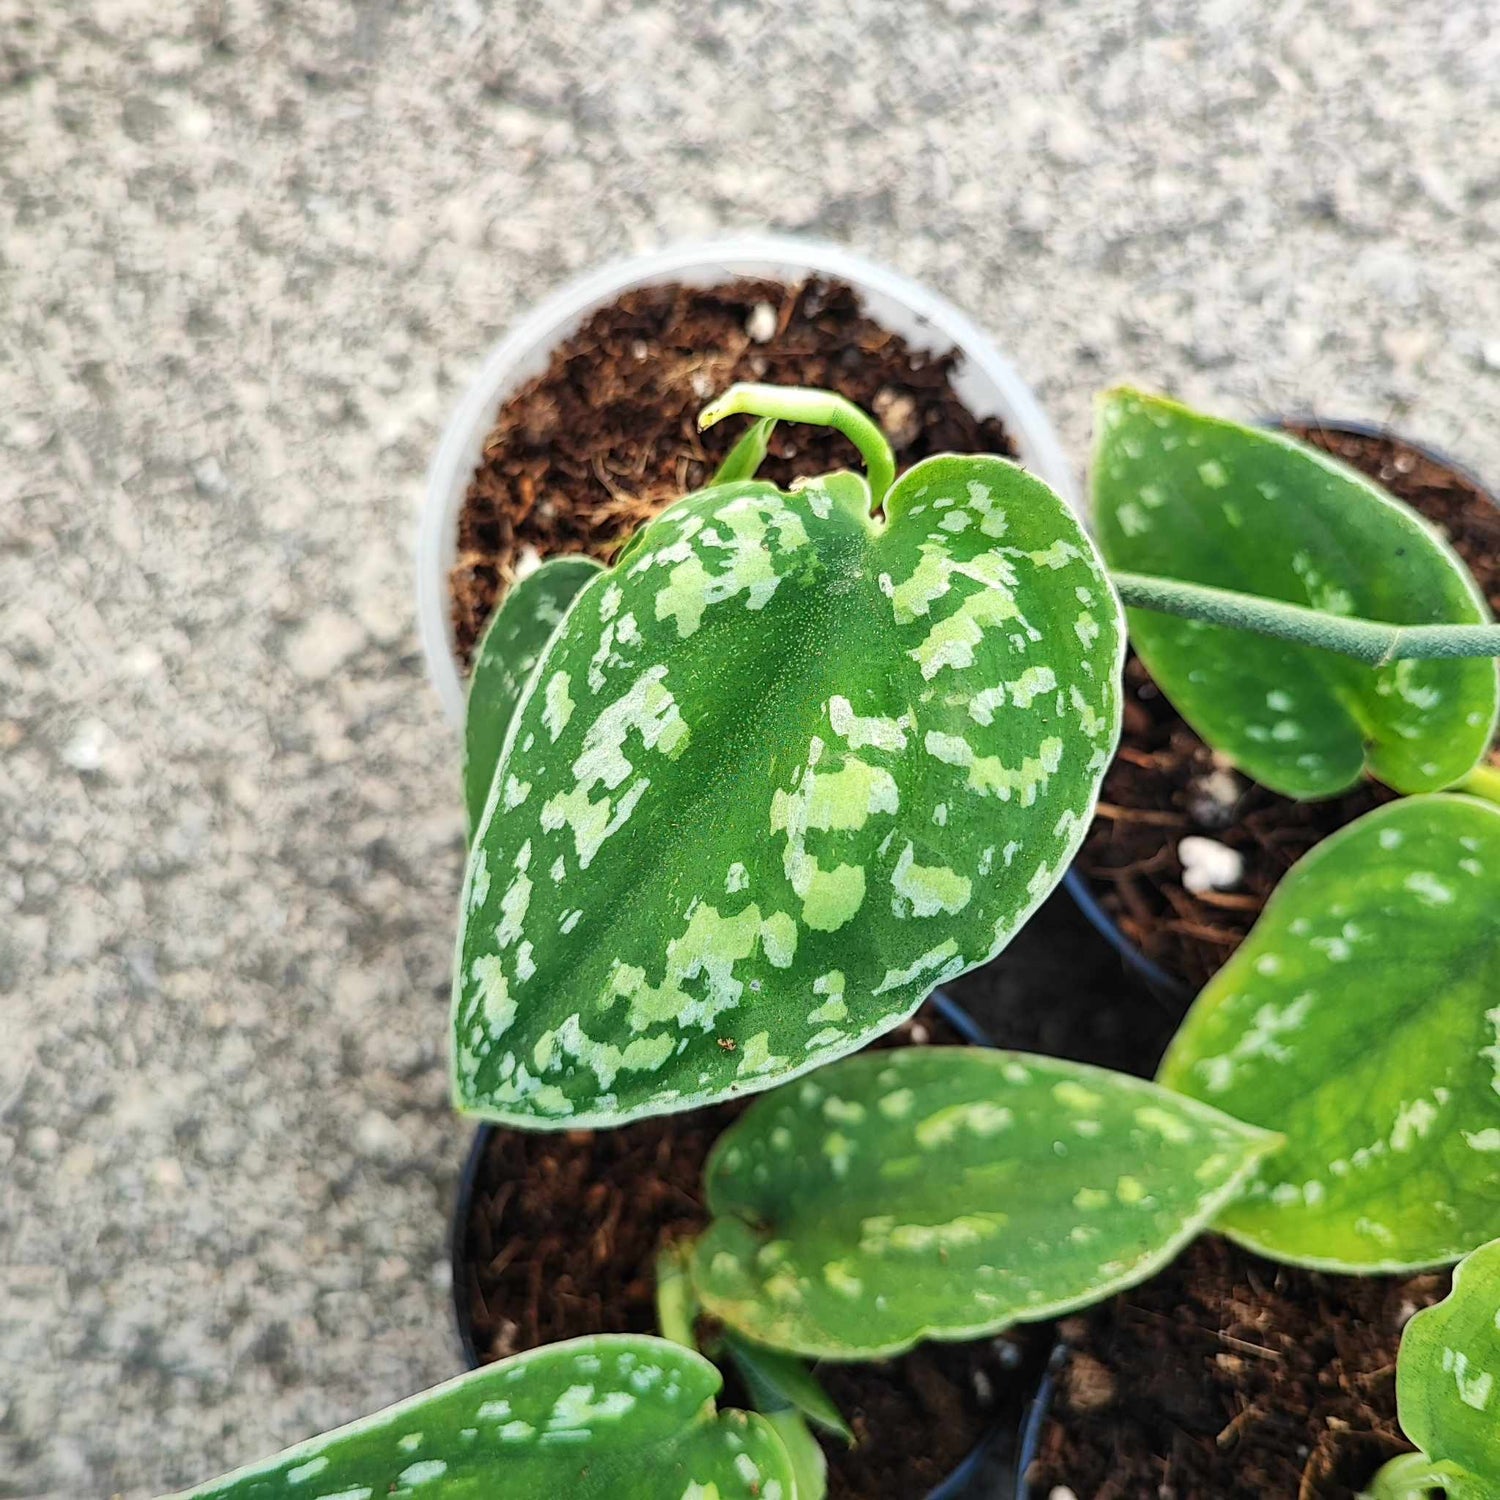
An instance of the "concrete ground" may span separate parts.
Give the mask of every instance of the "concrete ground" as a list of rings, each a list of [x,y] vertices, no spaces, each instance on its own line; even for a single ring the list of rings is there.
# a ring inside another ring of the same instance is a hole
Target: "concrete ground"
[[[1500,476],[1500,35],[1489,0],[1080,0],[811,5],[347,0],[0,0],[0,1496],[145,1496],[241,1462],[454,1373],[444,1262],[445,1213],[467,1132],[445,1107],[444,1017],[461,836],[455,742],[425,684],[412,622],[411,547],[423,468],[446,412],[492,342],[530,303],[576,271],[670,238],[761,226],[834,237],[927,281],[979,317],[1033,382],[1081,465],[1095,387],[1132,376],[1232,413],[1306,407],[1391,420]]]

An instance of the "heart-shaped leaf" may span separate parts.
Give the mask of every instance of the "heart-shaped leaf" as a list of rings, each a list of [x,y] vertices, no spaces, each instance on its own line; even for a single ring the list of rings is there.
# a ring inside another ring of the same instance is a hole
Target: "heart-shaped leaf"
[[[1337,614],[1402,624],[1481,623],[1490,617],[1482,595],[1461,561],[1422,518],[1347,466],[1282,435],[1209,418],[1165,399],[1118,389],[1100,398],[1092,490],[1100,545],[1111,567],[1247,592]],[[1354,785],[1364,770],[1402,792],[1435,791],[1457,781],[1479,762],[1493,736],[1499,695],[1496,664],[1488,659],[1399,661],[1376,670],[1334,653],[1145,610],[1130,610],[1130,638],[1148,670],[1179,712],[1205,739],[1265,786],[1291,797],[1327,797]]]
[[[718,487],[678,502],[653,522],[624,567],[592,581],[578,596],[525,697],[469,865],[454,999],[455,1094],[460,1109],[531,1128],[611,1124],[763,1089],[855,1049],[908,1016],[934,985],[994,956],[1058,880],[1081,840],[1118,733],[1122,625],[1117,600],[1070,510],[1042,483],[1001,458],[947,456],[920,463],[888,493],[884,521],[868,515],[869,491],[853,474],[832,475],[789,494],[754,480]]]
[[[925,1338],[968,1339],[1086,1305],[1152,1274],[1232,1199],[1276,1137],[1138,1079],[1052,1058],[972,1048],[925,1047],[870,1053],[843,1062],[755,1104],[717,1143],[705,1174],[713,1222],[694,1247],[693,1274],[704,1309],[759,1343],[814,1357],[858,1359],[890,1356]]]
[[[1403,1431],[1431,1461],[1447,1466],[1439,1481],[1453,1500],[1468,1496],[1479,1500],[1500,1495],[1500,1239],[1476,1250],[1457,1267],[1449,1298],[1413,1316],[1403,1334],[1397,1366],[1398,1410]]]
[[[473,656],[465,722],[464,787],[470,837],[480,822],[516,706],[539,659],[578,591],[602,569],[591,557],[571,556],[550,559],[513,585],[496,610]]]
[[[762,1417],[737,1411],[715,1412],[713,1398],[723,1382],[713,1365],[697,1354],[660,1339],[630,1335],[603,1335],[540,1348],[479,1370],[186,1493],[179,1500],[488,1500],[503,1495],[508,1500],[683,1500],[683,1496],[718,1496],[722,1500],[793,1500],[793,1477],[784,1447]]]
[[[1286,1146],[1265,1160],[1249,1193],[1224,1213],[1219,1226],[1258,1252],[1302,1264],[1352,1272],[1398,1271],[1451,1262],[1492,1235],[1500,1221],[1500,807],[1467,797],[1433,796],[1401,800],[1378,809],[1317,846],[1285,876],[1247,940],[1199,996],[1162,1063],[1160,1082],[1285,1134]]]

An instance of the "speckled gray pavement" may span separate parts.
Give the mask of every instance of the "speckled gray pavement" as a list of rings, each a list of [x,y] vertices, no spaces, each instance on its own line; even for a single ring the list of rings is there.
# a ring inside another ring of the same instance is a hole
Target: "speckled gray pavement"
[[[249,1459],[454,1373],[444,1262],[445,1215],[466,1133],[445,1108],[445,1000],[461,843],[455,743],[425,682],[413,627],[410,553],[423,467],[447,409],[506,324],[572,272],[667,239],[732,228],[778,228],[840,239],[927,281],[979,317],[1031,378],[1081,464],[1094,387],[1135,376],[1230,412],[1305,407],[1390,419],[1500,475],[1500,35],[1489,0],[1078,3],[762,4],[338,0],[0,0],[0,1483],[0,1496],[145,1496]]]

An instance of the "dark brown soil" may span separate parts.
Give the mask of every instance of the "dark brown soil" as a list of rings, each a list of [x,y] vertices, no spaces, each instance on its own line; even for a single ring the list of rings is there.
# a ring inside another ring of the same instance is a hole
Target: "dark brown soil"
[[[1207,795],[1216,766],[1214,754],[1173,710],[1133,654],[1127,663],[1124,731],[1118,755],[1104,782],[1097,817],[1079,857],[1079,866],[1125,935],[1155,963],[1196,990],[1212,976],[1245,937],[1284,872],[1313,845],[1394,795],[1371,781],[1324,803],[1299,802],[1274,794],[1229,771],[1237,795],[1229,806]],[[1473,483],[1395,439],[1301,427],[1294,432],[1374,478],[1437,525],[1461,555],[1500,615],[1500,508]],[[1235,891],[1194,894],[1182,887],[1177,847],[1184,835],[1209,836],[1237,850],[1245,859],[1244,880]]]
[[[1059,888],[1048,898],[996,960],[944,986],[997,1047],[1045,1054],[1151,1078],[1181,1019],[1182,1005],[1135,982],[1112,949],[1086,919],[1069,893]]]
[[[474,1186],[456,1289],[481,1359],[488,1360],[554,1341],[600,1332],[656,1332],[654,1266],[661,1247],[699,1233],[708,1223],[701,1192],[704,1162],[715,1140],[749,1102],[639,1122],[612,1131],[535,1134],[496,1129],[491,1136]],[[1017,1346],[993,1339],[966,1344],[928,1344],[893,1362],[818,1366],[818,1376],[857,1434],[855,1449],[827,1439],[830,1496],[850,1500],[917,1500],[956,1466],[995,1423],[1003,1392],[1018,1392]],[[878,1045],[958,1043],[963,1040],[929,1007]],[[730,1385],[725,1396],[732,1404],[745,1398]]]
[[[855,293],[844,284],[812,280],[799,285],[744,280],[710,290],[671,285],[632,292],[594,314],[557,352],[547,370],[515,394],[499,412],[464,504],[459,523],[459,559],[451,580],[456,641],[464,663],[523,554],[587,553],[607,560],[636,527],[667,504],[704,485],[747,423],[732,420],[700,435],[695,420],[708,401],[736,381],[751,380],[834,389],[878,416],[903,467],[936,452],[1015,452],[999,420],[973,418],[951,387],[954,356],[923,353],[861,314]],[[828,430],[782,424],[760,473],[776,483],[859,463],[848,440]],[[774,331],[761,343],[748,332],[763,304],[774,310]]]
[[[1338,1277],[1277,1266],[1214,1236],[1197,1241],[1162,1275],[1061,1326],[1071,1356],[1060,1375],[1052,1412],[1029,1475],[1035,1497],[1064,1486],[1083,1500],[1354,1500],[1382,1461],[1409,1449],[1395,1421],[1395,1358],[1401,1330],[1412,1313],[1447,1295],[1451,1277],[1445,1272],[1408,1277]]]

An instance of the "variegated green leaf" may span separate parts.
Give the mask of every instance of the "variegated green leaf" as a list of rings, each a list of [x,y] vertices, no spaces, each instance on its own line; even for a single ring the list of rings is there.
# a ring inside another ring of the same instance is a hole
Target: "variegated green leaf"
[[[1476,1250],[1457,1267],[1450,1297],[1412,1317],[1403,1334],[1397,1366],[1398,1411],[1403,1430],[1430,1460],[1449,1467],[1440,1480],[1451,1500],[1491,1500],[1500,1495],[1500,1242],[1499,1238]]]
[[[948,456],[918,464],[888,494],[884,519],[871,519],[863,481],[840,473],[789,494],[752,480],[681,500],[655,520],[624,567],[592,581],[577,598],[524,700],[467,873],[454,1008],[454,1090],[460,1109],[539,1129],[615,1123],[765,1088],[857,1048],[910,1014],[934,985],[995,955],[1062,874],[1082,837],[1118,733],[1121,624],[1117,600],[1069,509],[1039,481],[1000,458]]]
[[[472,1373],[186,1493],[179,1500],[518,1500],[686,1500],[690,1497],[750,1500],[793,1500],[793,1476],[784,1446],[762,1417],[737,1411],[716,1412],[713,1403],[722,1378],[709,1361],[662,1339],[622,1335],[586,1338],[533,1350]]]
[[[1490,618],[1482,595],[1461,561],[1422,518],[1347,466],[1280,434],[1208,418],[1165,399],[1119,389],[1102,397],[1091,488],[1100,544],[1111,567],[1247,592],[1343,615],[1402,624],[1479,623]],[[1212,746],[1229,755],[1254,779],[1286,796],[1328,797],[1356,783],[1363,770],[1403,792],[1434,791],[1460,779],[1481,759],[1493,735],[1500,692],[1492,659],[1402,661],[1375,669],[1326,651],[1150,611],[1129,610],[1130,637],[1147,668],[1180,713]]]
[[[1404,799],[1372,812],[1316,847],[1285,876],[1247,940],[1198,998],[1164,1059],[1159,1081],[1251,1121],[1280,1129],[1288,1142],[1264,1162],[1248,1194],[1224,1213],[1219,1226],[1255,1250],[1281,1259],[1342,1271],[1393,1271],[1451,1262],[1492,1235],[1500,1223],[1500,805],[1447,795]]]
[[[1050,1058],[973,1048],[926,1047],[863,1054],[761,1100],[718,1141],[707,1169],[708,1202],[715,1219],[694,1248],[694,1277],[704,1309],[757,1342],[812,1357],[855,1359],[892,1355],[925,1338],[968,1339],[1084,1306],[1152,1274],[1232,1199],[1277,1137],[1135,1078]]]
[[[588,557],[562,557],[547,561],[512,586],[495,612],[475,652],[471,670],[465,725],[464,787],[470,835],[478,827],[514,712],[531,674],[576,594],[602,567]]]

